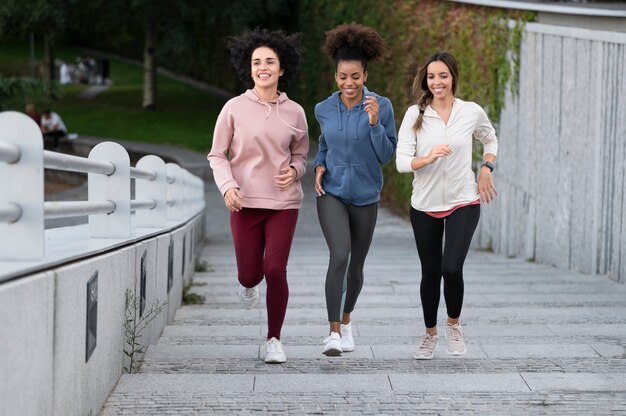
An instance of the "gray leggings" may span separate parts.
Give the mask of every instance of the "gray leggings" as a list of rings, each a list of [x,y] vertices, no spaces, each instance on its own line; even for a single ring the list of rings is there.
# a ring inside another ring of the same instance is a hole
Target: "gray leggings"
[[[349,205],[330,195],[327,194],[317,198],[317,209],[320,224],[330,252],[330,258],[325,287],[328,316],[328,321],[340,321],[342,317],[342,312],[351,313],[354,308],[363,284],[363,267],[372,239],[377,217],[378,203],[362,206]]]

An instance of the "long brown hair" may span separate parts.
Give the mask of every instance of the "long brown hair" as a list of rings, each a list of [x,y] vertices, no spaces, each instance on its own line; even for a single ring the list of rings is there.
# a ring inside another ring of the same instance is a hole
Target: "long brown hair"
[[[417,103],[419,110],[419,114],[413,126],[414,133],[417,133],[422,125],[424,112],[427,106],[432,102],[433,96],[432,92],[428,89],[427,81],[428,67],[430,63],[437,61],[443,62],[448,68],[452,76],[452,92],[455,96],[458,88],[458,66],[456,60],[450,53],[443,51],[438,51],[430,57],[420,69],[414,79],[412,90],[414,96],[417,96],[418,92],[420,93]]]

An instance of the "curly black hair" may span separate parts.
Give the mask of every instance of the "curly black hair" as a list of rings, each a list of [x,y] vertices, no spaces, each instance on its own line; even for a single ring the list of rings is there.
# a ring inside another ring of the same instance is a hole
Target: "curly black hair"
[[[234,36],[227,39],[228,47],[231,53],[231,61],[238,77],[248,88],[252,88],[254,85],[251,74],[251,57],[253,53],[257,48],[265,46],[271,49],[277,54],[283,74],[279,79],[278,89],[284,89],[291,80],[295,78],[299,69],[302,58],[303,49],[301,43],[301,35],[298,33],[288,35],[283,31],[269,31],[265,29],[258,28],[254,30],[246,32],[238,36]]]
[[[368,61],[377,59],[383,55],[386,50],[386,46],[385,42],[377,31],[367,26],[355,23],[343,24],[327,32],[323,51],[338,65],[340,61],[349,60],[354,60],[361,61],[364,69],[367,70],[367,65]]]

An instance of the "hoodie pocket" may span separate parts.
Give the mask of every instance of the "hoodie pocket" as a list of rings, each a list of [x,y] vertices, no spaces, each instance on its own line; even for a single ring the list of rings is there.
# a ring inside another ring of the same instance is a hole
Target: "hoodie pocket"
[[[366,164],[358,164],[353,166],[354,172],[353,186],[354,184],[354,194],[359,195],[366,195],[379,193],[383,181],[379,179],[382,175],[373,173]]]
[[[347,170],[345,165],[338,165],[340,166],[335,166],[327,171],[325,175],[328,182],[324,187],[327,187],[332,190],[336,192],[345,191],[347,180],[346,176],[347,174]]]

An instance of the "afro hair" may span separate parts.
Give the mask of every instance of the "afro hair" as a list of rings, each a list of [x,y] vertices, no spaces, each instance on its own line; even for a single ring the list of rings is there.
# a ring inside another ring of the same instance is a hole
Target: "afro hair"
[[[386,44],[378,32],[370,27],[354,23],[341,25],[331,30],[326,32],[326,38],[323,50],[331,59],[337,63],[343,60],[358,60],[362,62],[365,70],[367,67],[367,62],[381,57],[386,52]]]
[[[271,49],[277,54],[283,74],[279,79],[279,89],[285,88],[288,84],[297,74],[302,58],[302,53],[301,36],[299,33],[288,35],[283,31],[269,31],[265,29],[256,28],[258,29],[246,32],[238,36],[228,38],[227,43],[231,53],[231,61],[238,77],[248,88],[252,88],[254,85],[251,74],[251,57],[253,53],[257,48],[265,46]]]

